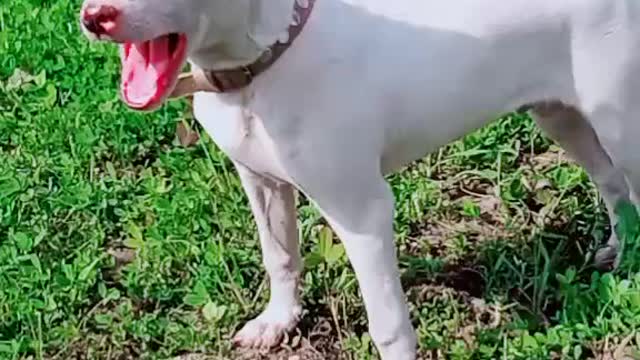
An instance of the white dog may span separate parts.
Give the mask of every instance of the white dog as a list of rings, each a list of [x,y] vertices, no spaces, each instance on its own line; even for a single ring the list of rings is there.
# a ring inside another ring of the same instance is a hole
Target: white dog
[[[370,332],[384,360],[415,359],[416,339],[399,279],[392,224],[395,199],[382,176],[489,122],[501,113],[523,107],[532,111],[541,127],[587,170],[601,192],[614,222],[616,205],[630,203],[640,188],[640,153],[635,150],[640,130],[640,54],[640,2],[633,0],[391,0],[85,0],[81,13],[82,26],[89,37],[122,43],[122,100],[134,109],[154,109],[172,94],[194,91],[194,114],[212,138],[233,160],[248,196],[259,231],[265,266],[271,281],[271,299],[265,311],[236,334],[235,342],[247,346],[271,347],[296,324],[301,313],[298,285],[301,269],[293,191],[303,191],[316,204],[343,241],[359,282],[370,324]],[[616,259],[619,246],[615,234],[597,255],[600,264]],[[188,59],[197,75],[178,79],[181,69]]]

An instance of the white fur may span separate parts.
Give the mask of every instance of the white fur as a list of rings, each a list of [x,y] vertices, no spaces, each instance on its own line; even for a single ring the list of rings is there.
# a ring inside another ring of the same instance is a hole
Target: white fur
[[[640,153],[634,148],[640,136],[639,101],[640,93],[640,3],[634,0],[436,0],[318,0],[306,28],[280,60],[244,90],[230,94],[197,93],[194,100],[195,115],[213,139],[236,164],[257,221],[265,265],[271,280],[272,298],[266,311],[239,333],[236,340],[248,346],[271,346],[297,322],[300,311],[298,288],[300,259],[293,201],[294,187],[314,201],[344,242],[359,281],[370,322],[370,332],[384,360],[414,359],[416,342],[398,275],[392,224],[394,199],[382,176],[483,125],[503,113],[525,104],[532,105],[538,123],[587,169],[600,190],[615,221],[614,206],[640,192]],[[212,70],[251,62],[287,29],[295,0],[187,0],[171,2],[160,0],[85,0],[89,3],[117,4],[123,8],[122,25],[114,40],[159,36],[167,32],[182,31],[189,35],[191,64]],[[602,256],[614,258],[618,245],[614,235]]]

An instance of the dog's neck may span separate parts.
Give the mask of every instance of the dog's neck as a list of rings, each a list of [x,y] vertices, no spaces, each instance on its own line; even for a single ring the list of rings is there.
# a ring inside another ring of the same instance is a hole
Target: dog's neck
[[[213,70],[222,70],[246,65],[252,63],[261,56],[263,52],[280,39],[288,37],[288,28],[292,21],[295,0],[233,0],[220,2],[224,4],[219,6],[219,14],[204,14],[200,16],[199,31],[193,43],[202,44],[190,54],[189,61],[202,69]]]

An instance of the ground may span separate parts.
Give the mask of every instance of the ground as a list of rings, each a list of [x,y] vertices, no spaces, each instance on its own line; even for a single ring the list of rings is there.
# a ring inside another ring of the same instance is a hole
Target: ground
[[[80,0],[2,0],[8,5],[0,7],[0,359],[375,359],[354,275],[338,241],[314,208],[303,197],[298,200],[306,268],[303,285],[305,313],[299,328],[277,349],[268,354],[231,349],[231,334],[263,308],[269,294],[247,198],[229,161],[192,120],[187,101],[173,101],[154,113],[142,114],[126,110],[117,98],[119,65],[114,46],[88,43],[79,32],[76,17]],[[396,228],[403,280],[418,333],[421,359],[589,359],[612,360],[640,358],[640,279],[633,223],[625,220],[620,228],[627,241],[627,256],[620,270],[608,273],[595,271],[590,257],[611,231],[605,210],[588,176],[538,130],[525,115],[508,114],[487,127],[456,142],[389,177],[397,198]]]

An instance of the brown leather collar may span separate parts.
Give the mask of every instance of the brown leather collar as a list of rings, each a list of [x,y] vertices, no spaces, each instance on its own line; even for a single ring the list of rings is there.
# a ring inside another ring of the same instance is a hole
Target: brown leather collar
[[[190,72],[180,74],[176,85],[170,97],[174,98],[189,95],[199,91],[222,93],[241,89],[249,85],[255,77],[269,68],[288,48],[295,39],[301,32],[309,17],[313,7],[315,0],[295,0],[292,24],[288,28],[288,38],[285,43],[278,41],[266,50],[254,63],[244,66],[232,69],[224,70],[208,70],[194,69]]]

